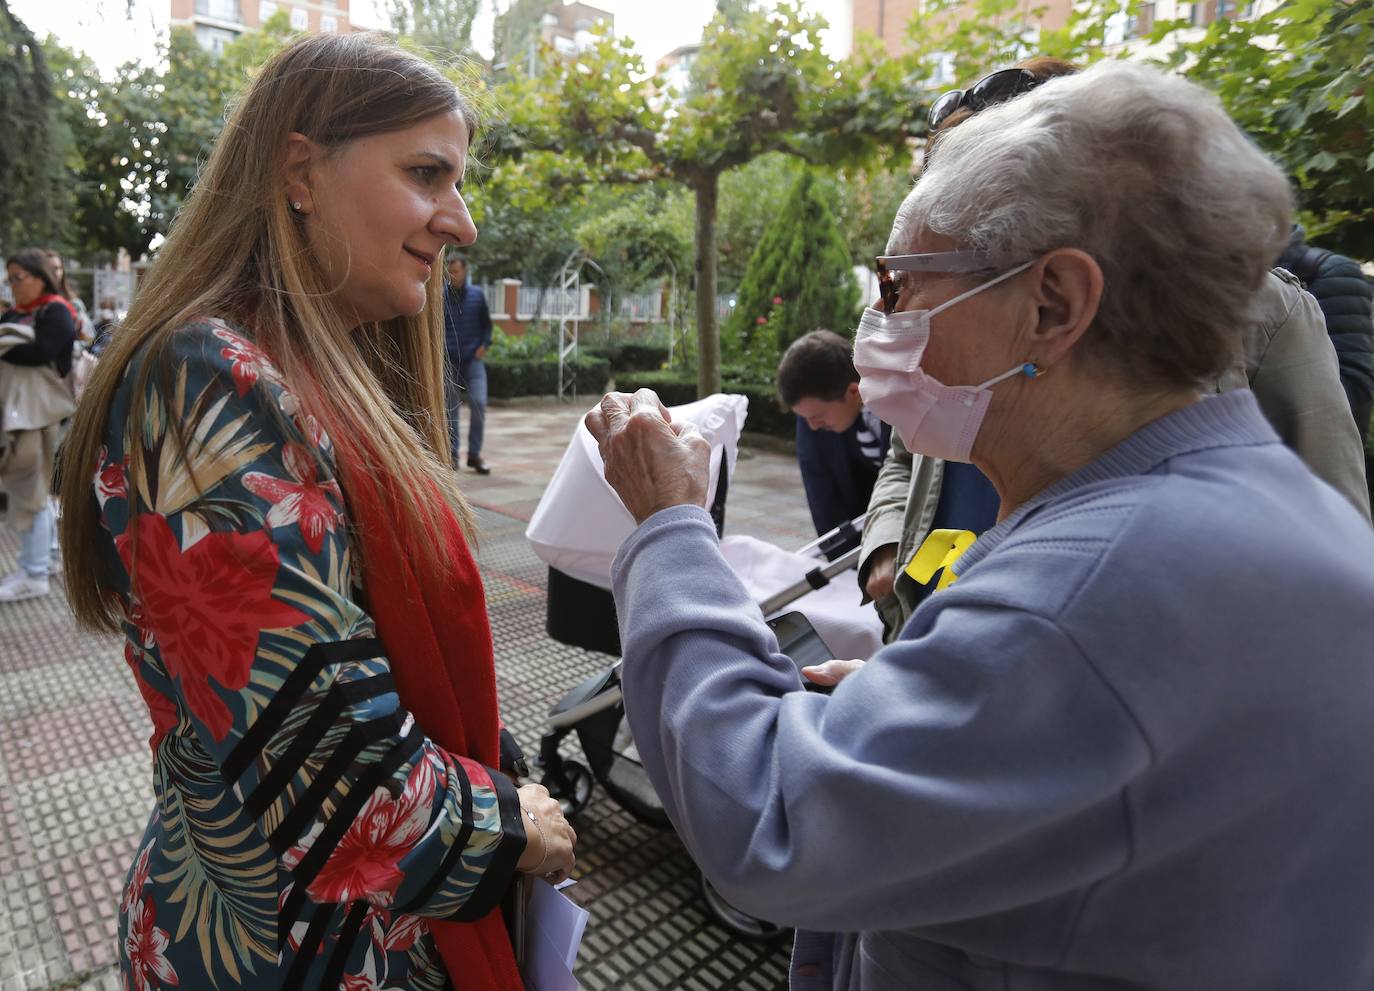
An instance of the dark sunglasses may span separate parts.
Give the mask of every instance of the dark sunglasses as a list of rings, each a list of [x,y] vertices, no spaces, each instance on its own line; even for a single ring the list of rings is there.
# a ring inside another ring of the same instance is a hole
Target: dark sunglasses
[[[933,132],[958,109],[966,109],[973,113],[1006,101],[1034,89],[1042,81],[1028,70],[1021,68],[1008,68],[995,71],[983,77],[967,89],[950,90],[939,97],[931,106],[928,123],[929,130]]]

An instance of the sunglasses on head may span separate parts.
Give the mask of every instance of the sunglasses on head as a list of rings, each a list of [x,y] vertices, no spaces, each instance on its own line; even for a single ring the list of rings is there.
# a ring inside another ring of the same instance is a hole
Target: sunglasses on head
[[[1021,68],[1008,68],[995,71],[983,77],[967,89],[955,89],[942,94],[932,105],[929,113],[928,128],[933,132],[957,110],[966,109],[973,113],[1006,101],[1036,88],[1042,81],[1028,70]]]

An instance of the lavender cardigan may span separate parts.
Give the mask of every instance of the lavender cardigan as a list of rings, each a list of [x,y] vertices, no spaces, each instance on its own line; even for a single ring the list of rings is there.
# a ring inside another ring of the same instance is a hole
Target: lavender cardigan
[[[959,564],[960,579],[920,607],[901,636],[828,697],[799,691],[799,678],[722,559],[708,515],[691,506],[665,510],[644,523],[623,546],[612,572],[622,631],[626,709],[640,754],[682,838],[719,891],[745,911],[800,928],[791,973],[793,989],[1068,991],[1095,989],[1353,991],[1374,987],[1374,534],[1352,507],[1282,446],[1246,390],[1204,400],[1146,427],[1075,475],[1054,485],[982,537]]]

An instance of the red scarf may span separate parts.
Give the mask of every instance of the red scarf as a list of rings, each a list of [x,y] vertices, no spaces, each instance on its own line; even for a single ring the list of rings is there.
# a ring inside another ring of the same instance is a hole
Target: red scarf
[[[492,639],[481,579],[460,524],[446,507],[439,532],[430,535],[445,566],[439,576],[424,575],[422,562],[403,551],[404,542],[393,536],[401,516],[396,492],[388,492],[367,471],[350,472],[347,491],[364,547],[369,608],[391,663],[399,698],[431,740],[453,755],[469,759],[462,763],[474,787],[492,787],[489,778],[472,761],[493,769],[500,764],[500,744]],[[431,928],[454,985],[466,991],[524,991],[500,908],[473,923],[431,920]]]
[[[77,312],[73,303],[60,295],[48,293],[41,296],[27,304],[14,306],[14,310],[22,314],[26,314],[39,309],[51,303],[60,302],[69,310],[74,322],[77,318]]]

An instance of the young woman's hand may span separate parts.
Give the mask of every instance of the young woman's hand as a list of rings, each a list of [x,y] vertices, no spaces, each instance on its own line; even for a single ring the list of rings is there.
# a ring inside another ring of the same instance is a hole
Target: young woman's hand
[[[525,850],[517,864],[517,870],[523,873],[542,876],[552,884],[560,883],[568,877],[575,864],[574,848],[577,835],[563,814],[560,803],[552,797],[542,784],[529,783],[518,789],[527,841]]]

